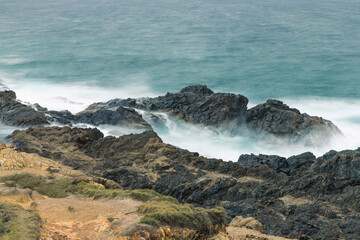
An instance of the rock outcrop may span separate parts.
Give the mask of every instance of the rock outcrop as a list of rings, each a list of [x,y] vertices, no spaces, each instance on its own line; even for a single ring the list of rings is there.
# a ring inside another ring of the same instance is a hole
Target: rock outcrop
[[[114,110],[106,109],[91,111],[92,110],[83,111],[75,115],[72,114],[68,111],[47,111],[46,113],[50,116],[48,121],[53,121],[57,122],[61,124],[70,125],[78,123],[83,123],[90,124],[94,126],[105,125],[103,124],[112,125],[119,125],[124,127],[139,128],[137,129],[152,130],[151,126],[144,120],[140,114],[136,112],[133,108],[127,108],[120,106]]]
[[[0,91],[0,120],[4,125],[19,126],[23,127],[30,126],[43,125],[48,124],[44,113],[35,111],[32,107],[21,103],[17,101],[15,92],[10,90]]]
[[[127,99],[126,100],[118,99],[111,100],[106,103],[96,103],[88,107],[88,109],[106,109],[118,106],[123,106],[132,107],[149,111],[164,111],[176,115],[181,119],[190,122],[212,126],[220,126],[223,124],[234,120],[238,123],[243,120],[245,112],[247,109],[248,99],[240,94],[222,93],[214,93],[213,91],[202,85],[184,87],[179,93],[168,93],[164,96],[160,96],[155,98]]]
[[[0,239],[72,239],[76,240],[87,239],[111,240],[120,239],[171,239],[175,240],[208,239],[213,235],[225,231],[226,222],[224,209],[219,207],[211,209],[197,208],[189,204],[179,204],[176,199],[159,194],[151,190],[140,189],[125,191],[116,183],[108,179],[97,177],[86,176],[83,172],[75,170],[58,162],[45,158],[33,153],[26,153],[18,150],[11,145],[5,145],[0,142]],[[84,138],[89,138],[90,133]]]
[[[299,110],[290,107],[278,100],[269,99],[266,103],[257,105],[246,112],[246,119],[247,127],[252,133],[259,134],[265,133],[274,135],[278,137],[284,137],[289,138],[294,142],[302,140],[310,144],[319,142],[332,137],[332,135],[340,133],[339,129],[331,122],[320,117],[313,117],[305,113],[301,114]]]
[[[272,169],[279,173],[281,172],[290,175],[297,175],[302,174],[315,162],[316,158],[312,153],[308,152],[295,156],[289,157],[288,159],[275,155],[267,155],[259,154],[261,155],[248,154],[244,154],[239,157],[238,162],[241,166],[247,167],[253,165],[261,165],[266,164]]]
[[[33,107],[29,105],[26,105],[17,100],[15,91],[5,90],[0,92],[0,122],[6,125],[24,127],[44,125],[48,125],[50,122],[56,124],[73,126],[72,124],[82,123],[89,124],[96,126],[107,124],[110,125],[118,125],[124,127],[129,127],[137,129],[152,130],[152,127],[143,119],[141,115],[132,108],[124,107],[121,106],[114,109],[110,109],[94,111],[84,111],[74,115],[70,112],[66,110],[62,111],[53,111],[43,107],[38,104],[34,104]]]
[[[147,111],[162,111],[177,116],[181,119],[193,123],[216,127],[235,135],[242,135],[247,134],[252,136],[267,135],[267,137],[273,137],[292,142],[304,141],[307,144],[319,144],[329,139],[335,134],[340,134],[340,130],[330,121],[317,117],[313,117],[308,115],[288,106],[282,102],[277,100],[267,100],[265,104],[260,104],[250,109],[247,109],[248,99],[240,94],[222,93],[215,93],[204,85],[187,86],[177,93],[167,93],[166,95],[153,98],[127,99],[117,99],[111,100],[105,103],[95,103],[89,106],[86,110],[98,110],[111,109],[122,106],[140,109]]]
[[[76,129],[53,127],[37,127],[15,132],[11,135],[12,142],[18,147],[27,152],[37,153],[83,171],[89,175],[102,177],[113,180],[126,189],[144,188],[151,189],[163,194],[172,196],[181,201],[204,207],[222,206],[226,209],[229,221],[237,216],[253,217],[262,224],[264,233],[292,238],[337,239],[360,239],[358,228],[360,224],[360,183],[359,164],[360,150],[338,152],[332,151],[322,157],[316,158],[310,153],[306,153],[285,159],[277,156],[242,156],[239,163],[230,162],[202,157],[197,154],[163,143],[156,133],[151,131],[119,137],[103,137],[102,133],[95,129]]]
[[[102,125],[116,125],[145,130],[152,130],[151,126],[135,109],[143,110],[148,114],[159,111],[168,113],[188,122],[212,127],[232,135],[246,135],[265,138],[271,141],[279,139],[293,143],[301,141],[309,145],[318,145],[323,144],[341,131],[331,122],[320,117],[312,117],[277,100],[269,100],[250,109],[247,108],[248,100],[245,96],[239,94],[225,93],[215,93],[204,85],[187,86],[177,93],[168,93],[164,96],[152,98],[126,99],[114,99],[104,103],[94,103],[85,110],[75,115],[67,111],[52,111],[35,104],[33,108],[17,101],[15,92],[8,90],[0,92],[0,119],[5,125],[20,126],[31,126],[44,125],[50,122],[62,125],[69,125],[81,123],[97,126]]]

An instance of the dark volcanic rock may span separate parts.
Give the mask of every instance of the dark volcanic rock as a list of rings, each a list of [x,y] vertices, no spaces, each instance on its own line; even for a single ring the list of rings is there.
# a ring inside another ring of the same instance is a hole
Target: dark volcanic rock
[[[286,159],[276,156],[242,156],[240,164],[202,157],[197,154],[163,143],[156,133],[149,131],[139,134],[133,134],[120,137],[103,137],[99,130],[37,127],[27,130],[15,132],[10,136],[16,146],[28,152],[35,152],[81,170],[92,176],[106,177],[117,182],[124,188],[151,188],[163,194],[171,195],[181,201],[205,207],[223,206],[227,211],[229,220],[238,215],[257,218],[263,225],[266,233],[291,237],[293,238],[308,237],[312,239],[360,239],[360,208],[359,151],[344,151],[315,159],[311,153],[306,153]],[[283,169],[289,171],[285,175]]]
[[[269,100],[265,103],[259,105],[247,110],[248,99],[241,95],[226,93],[215,93],[204,85],[187,86],[177,93],[168,93],[164,96],[153,98],[127,99],[117,99],[111,100],[105,103],[96,103],[89,106],[87,110],[110,109],[116,107],[123,106],[141,109],[148,111],[163,111],[177,116],[181,119],[191,122],[220,128],[233,134],[248,134],[256,136],[260,134],[265,134],[290,141],[291,142],[304,141],[308,144],[321,144],[332,137],[333,134],[340,134],[339,129],[329,121],[318,117],[313,117],[306,114],[301,114],[299,110],[290,107],[277,100]]]
[[[259,165],[266,164],[271,168],[278,172],[286,172],[289,166],[288,161],[287,163],[286,158],[275,155],[264,155],[262,154],[258,155],[250,154],[252,155],[246,154],[244,154],[239,157],[238,162],[241,166],[247,167],[253,165]]]
[[[47,113],[49,117],[48,118],[49,121],[54,122],[54,121],[60,124],[65,125],[71,125],[74,120],[75,120],[75,116],[69,111],[65,110],[66,111],[49,111],[45,112]]]
[[[81,169],[85,171],[89,170],[89,166],[91,167],[95,164],[94,159],[86,155],[80,151],[80,148],[89,143],[94,142],[104,137],[103,133],[96,129],[86,129],[63,127],[53,127],[49,128],[45,127],[37,127],[35,128],[30,128],[26,130],[27,133],[26,140],[22,141],[16,141],[17,147],[29,153],[37,153],[42,156],[59,161],[63,164],[71,166],[77,169]],[[21,131],[17,130],[13,132],[12,136],[18,136],[24,133]]]
[[[16,100],[16,93],[14,91],[10,90],[3,90],[5,91],[1,91],[0,94],[0,98],[5,98],[7,97],[11,99]]]
[[[284,173],[288,175],[301,174],[310,168],[317,158],[310,152],[308,152],[295,156],[289,157],[288,159],[275,155],[264,155],[262,154],[258,155],[250,154],[252,155],[245,154],[241,155],[238,160],[238,163],[242,166],[260,165],[265,164],[269,166],[272,169],[280,173],[280,172]]]
[[[115,111],[109,110],[87,111],[81,112],[75,116],[75,122],[84,123],[88,123],[97,126],[102,124],[119,125],[128,125],[133,127],[151,129],[151,126],[143,119],[141,115],[131,108],[118,107]]]
[[[131,127],[136,128],[141,128],[147,130],[152,130],[151,126],[142,118],[143,117],[132,108],[119,107],[115,110],[103,109],[92,111],[84,111],[74,115],[68,111],[47,111],[46,114],[50,115],[49,120],[51,121],[55,121],[61,124],[70,125],[70,126],[75,123],[84,123],[91,124],[97,126],[105,124],[112,125],[118,125]]]
[[[246,113],[246,117],[247,127],[253,132],[258,134],[261,133],[269,133],[281,137],[290,137],[292,141],[297,141],[305,139],[310,144],[314,142],[314,138],[319,141],[330,138],[334,134],[339,134],[340,132],[338,128],[331,122],[318,117],[313,117],[306,114],[301,114],[299,110],[291,108],[282,102],[277,100],[267,100],[265,104],[260,104],[250,109]]]
[[[0,92],[0,121],[6,125],[17,126],[32,126],[39,125],[48,124],[44,113],[35,111],[32,107],[28,106],[17,101],[15,91],[7,90]]]
[[[129,99],[125,100],[117,99],[109,101],[106,104],[98,103],[90,105],[88,109],[101,108],[110,108],[116,106],[122,106],[133,107],[150,111],[165,111],[177,116],[181,119],[191,122],[196,123],[213,126],[220,126],[231,121],[234,121],[238,124],[242,119],[247,108],[248,99],[245,96],[228,93],[215,93],[204,85],[187,86],[178,93],[168,93],[164,96],[160,96],[155,98]]]

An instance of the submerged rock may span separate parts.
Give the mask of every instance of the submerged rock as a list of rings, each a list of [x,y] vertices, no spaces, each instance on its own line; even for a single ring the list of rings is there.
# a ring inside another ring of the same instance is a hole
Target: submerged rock
[[[253,217],[262,224],[264,233],[285,236],[290,238],[335,239],[358,239],[360,232],[356,230],[360,224],[360,190],[359,167],[360,151],[341,151],[328,156],[316,158],[310,153],[306,153],[286,159],[276,156],[259,156],[242,157],[241,163],[226,162],[216,159],[209,159],[164,143],[155,132],[149,131],[139,134],[132,134],[119,137],[105,137],[96,129],[76,129],[52,127],[37,127],[26,130],[14,132],[11,137],[15,145],[27,152],[34,152],[53,159],[83,171],[89,175],[103,177],[118,182],[124,189],[148,188],[163,194],[175,197],[180,201],[204,207],[222,206],[226,209],[229,221],[238,216]]]

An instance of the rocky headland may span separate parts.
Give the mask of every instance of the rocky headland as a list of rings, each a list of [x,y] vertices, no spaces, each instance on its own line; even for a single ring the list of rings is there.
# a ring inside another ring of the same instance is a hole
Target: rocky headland
[[[318,158],[309,152],[286,159],[278,156],[254,155],[241,155],[238,162],[227,162],[217,159],[209,159],[188,151],[163,143],[154,131],[115,137],[104,137],[98,129],[84,129],[64,127],[37,127],[21,131],[15,131],[10,137],[16,146],[26,152],[38,154],[79,170],[90,176],[101,177],[115,181],[125,189],[151,189],[162,194],[174,197],[181,202],[189,203],[206,208],[220,206],[226,209],[228,222],[237,216],[253,217],[261,222],[265,233],[293,238],[330,239],[359,239],[360,214],[360,150],[332,152]]]
[[[159,120],[156,113],[165,113],[176,117],[181,120],[227,132],[232,135],[265,137],[292,143],[302,141],[308,144],[324,144],[342,132],[332,123],[320,117],[312,117],[277,100],[269,100],[248,110],[248,99],[242,95],[227,93],[216,93],[202,85],[186,87],[179,92],[153,98],[127,99],[116,99],[101,103],[94,103],[82,112],[75,114],[65,111],[51,111],[38,105],[26,105],[18,101],[14,92],[8,90],[0,93],[2,124],[18,126],[22,129],[14,131],[8,139],[24,154],[33,154],[46,162],[50,161],[55,166],[47,169],[65,168],[83,175],[84,180],[66,175],[75,185],[88,183],[104,189],[121,189],[121,195],[125,191],[150,191],[154,198],[186,206],[194,215],[175,213],[180,218],[169,217],[169,212],[183,207],[173,206],[160,213],[164,205],[156,203],[150,207],[136,207],[139,218],[146,216],[145,224],[158,227],[156,231],[146,230],[148,239],[162,231],[171,234],[193,234],[173,239],[197,239],[201,238],[226,239],[282,239],[271,235],[300,239],[360,239],[360,150],[331,151],[318,158],[309,152],[287,158],[275,155],[241,155],[237,162],[226,162],[220,159],[213,159],[164,143],[151,126],[152,122],[147,122],[139,112],[150,115],[154,122]],[[86,123],[94,126],[113,125],[141,129],[145,132],[117,137],[106,136],[96,128],[72,128],[77,123]],[[65,191],[65,198],[70,194],[85,194],[76,187]],[[134,231],[125,236],[138,240],[139,234]],[[49,128],[49,124],[60,126]],[[107,192],[105,198],[110,196]]]

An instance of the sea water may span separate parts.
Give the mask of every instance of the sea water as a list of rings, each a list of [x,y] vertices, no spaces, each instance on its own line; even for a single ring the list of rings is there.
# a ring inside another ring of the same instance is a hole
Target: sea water
[[[90,103],[118,98],[155,96],[178,91],[189,84],[205,84],[214,91],[239,93],[249,97],[251,107],[272,98],[279,99],[303,112],[323,117],[332,121],[343,131],[344,135],[321,147],[301,145],[271,144],[241,136],[231,137],[204,127],[189,124],[164,116],[166,129],[155,129],[165,142],[200,153],[206,156],[235,160],[243,153],[264,153],[288,156],[310,150],[318,155],[332,149],[358,148],[360,144],[360,6],[359,0],[274,0],[270,1],[238,0],[133,0],[129,1],[123,0],[0,0],[0,83],[16,92],[19,99],[29,103],[36,103],[55,110],[67,109],[75,113],[82,110]],[[100,126],[106,134],[119,135],[127,133],[127,129]],[[11,128],[2,128],[2,136]]]

